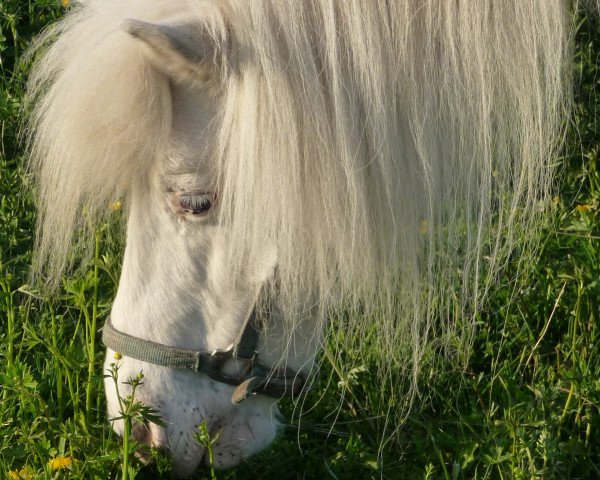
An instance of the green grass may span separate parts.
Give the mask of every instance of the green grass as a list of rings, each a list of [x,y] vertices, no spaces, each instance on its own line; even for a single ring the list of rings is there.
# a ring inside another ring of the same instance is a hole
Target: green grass
[[[281,402],[286,424],[279,440],[267,451],[228,472],[199,471],[196,478],[241,479],[315,478],[464,479],[600,478],[600,220],[600,174],[597,169],[600,150],[600,20],[583,20],[577,35],[576,79],[576,108],[565,156],[563,180],[555,192],[542,245],[531,265],[520,272],[519,281],[498,285],[481,317],[471,359],[464,372],[434,356],[419,377],[419,394],[396,439],[381,447],[382,432],[394,430],[396,424],[386,425],[387,403],[382,403],[380,389],[370,373],[374,368],[365,352],[344,352],[344,366],[335,355],[325,352],[318,382],[308,394],[302,416],[291,402]],[[168,459],[158,456],[155,467],[143,468],[125,454],[136,445],[123,445],[110,429],[106,420],[102,384],[102,352],[95,333],[109,310],[118,276],[120,258],[119,239],[112,225],[99,231],[96,256],[84,272],[65,281],[59,296],[43,298],[27,284],[35,212],[27,187],[28,181],[22,169],[22,153],[16,140],[26,67],[14,64],[32,36],[62,12],[55,0],[0,0],[0,198],[0,478],[22,474],[22,478],[118,479],[125,468],[129,478],[171,478]],[[69,468],[52,470],[49,461],[59,456],[73,459]],[[502,279],[516,276],[517,257]],[[124,404],[125,414],[144,415]],[[211,439],[199,432],[199,440],[210,443]]]

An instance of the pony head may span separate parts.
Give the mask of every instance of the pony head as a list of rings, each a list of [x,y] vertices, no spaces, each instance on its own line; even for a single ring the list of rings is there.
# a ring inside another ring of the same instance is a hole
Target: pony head
[[[384,1],[378,2],[197,0],[88,0],[79,3],[36,44],[40,54],[29,83],[34,106],[30,124],[31,166],[37,177],[40,212],[37,253],[48,283],[55,284],[68,264],[73,243],[83,242],[116,198],[124,198],[128,217],[126,246],[120,283],[111,314],[112,326],[124,334],[170,347],[204,352],[229,351],[238,345],[252,311],[259,317],[258,359],[268,367],[310,372],[328,314],[341,308],[354,312],[338,318],[352,349],[368,331],[375,340],[383,377],[416,373],[434,332],[451,353],[466,349],[474,326],[473,313],[520,232],[535,226],[539,200],[552,181],[549,165],[564,111],[569,30],[565,6],[558,0],[502,3]],[[172,452],[178,472],[189,475],[203,459],[204,449],[193,439],[201,422],[220,435],[213,460],[218,467],[229,467],[267,446],[275,437],[279,421],[275,399],[258,394],[235,406],[230,401],[234,387],[208,376],[124,356],[119,369],[121,380],[144,373],[136,399],[157,410],[165,424],[136,427],[134,437]],[[112,382],[106,384],[109,418],[118,417],[119,402]],[[244,363],[231,357],[222,367],[224,374],[235,376]],[[113,363],[115,351],[108,349],[106,367]],[[122,434],[122,420],[113,425]]]

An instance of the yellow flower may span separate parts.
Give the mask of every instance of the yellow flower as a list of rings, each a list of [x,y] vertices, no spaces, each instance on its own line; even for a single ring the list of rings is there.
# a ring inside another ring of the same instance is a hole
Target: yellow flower
[[[118,352],[115,352],[113,356],[116,361],[117,359],[117,361],[122,359],[122,355]]]
[[[33,480],[33,475],[29,467],[25,466],[21,470],[17,471],[18,470],[13,470],[9,471],[9,478],[12,480]]]
[[[64,8],[68,7],[70,4],[70,0],[61,0],[61,6]]]
[[[419,229],[419,233],[422,235],[424,235],[428,233],[429,229],[428,221],[426,220],[422,220],[420,223]]]
[[[560,202],[560,196],[558,195],[554,195],[552,198],[552,202],[556,204]]]
[[[590,205],[586,204],[578,204],[576,207],[577,210],[581,213],[587,212],[591,209]]]
[[[112,203],[109,207],[111,210],[116,211],[120,210],[122,208],[122,204],[120,200],[116,200],[116,201]]]
[[[51,459],[48,463],[52,471],[58,470],[61,470],[70,467],[72,463],[72,458],[67,456],[58,456],[56,457]]]

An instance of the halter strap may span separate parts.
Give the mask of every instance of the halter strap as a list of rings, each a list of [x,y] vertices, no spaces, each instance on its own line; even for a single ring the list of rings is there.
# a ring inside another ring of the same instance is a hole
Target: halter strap
[[[270,368],[258,362],[258,348],[259,333],[256,327],[254,311],[245,327],[238,343],[227,350],[217,350],[210,352],[182,349],[139,338],[117,330],[113,325],[110,316],[105,322],[102,333],[102,342],[108,348],[125,356],[149,363],[166,367],[188,370],[207,375],[213,380],[230,385],[236,386],[231,399],[233,403],[239,403],[252,394],[261,394],[275,398],[298,395],[304,386],[305,378],[303,374],[288,368]],[[242,360],[245,364],[234,377],[221,372],[225,364],[230,359]]]

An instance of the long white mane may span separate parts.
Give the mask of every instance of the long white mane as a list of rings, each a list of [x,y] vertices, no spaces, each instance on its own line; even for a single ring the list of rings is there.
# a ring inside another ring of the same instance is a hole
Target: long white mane
[[[224,71],[220,123],[213,145],[222,223],[232,227],[231,274],[235,275],[237,255],[265,245],[277,246],[278,266],[273,288],[286,317],[292,323],[306,311],[326,313],[343,307],[355,313],[340,318],[352,339],[369,330],[382,357],[382,366],[416,368],[433,331],[443,344],[459,349],[467,345],[473,328],[473,315],[510,250],[525,237],[533,239],[543,200],[551,192],[553,164],[564,134],[564,122],[569,104],[572,22],[565,0],[446,1],[442,0],[292,0],[81,0],[37,45],[42,54],[31,76],[30,91],[35,103],[30,124],[31,167],[37,176],[39,200],[38,263],[52,283],[68,267],[71,249],[109,212],[108,204],[124,197],[164,145],[171,125],[171,106],[168,79],[146,62],[137,45],[120,27],[126,17],[156,22],[177,15],[207,23],[223,57],[216,60]]]

